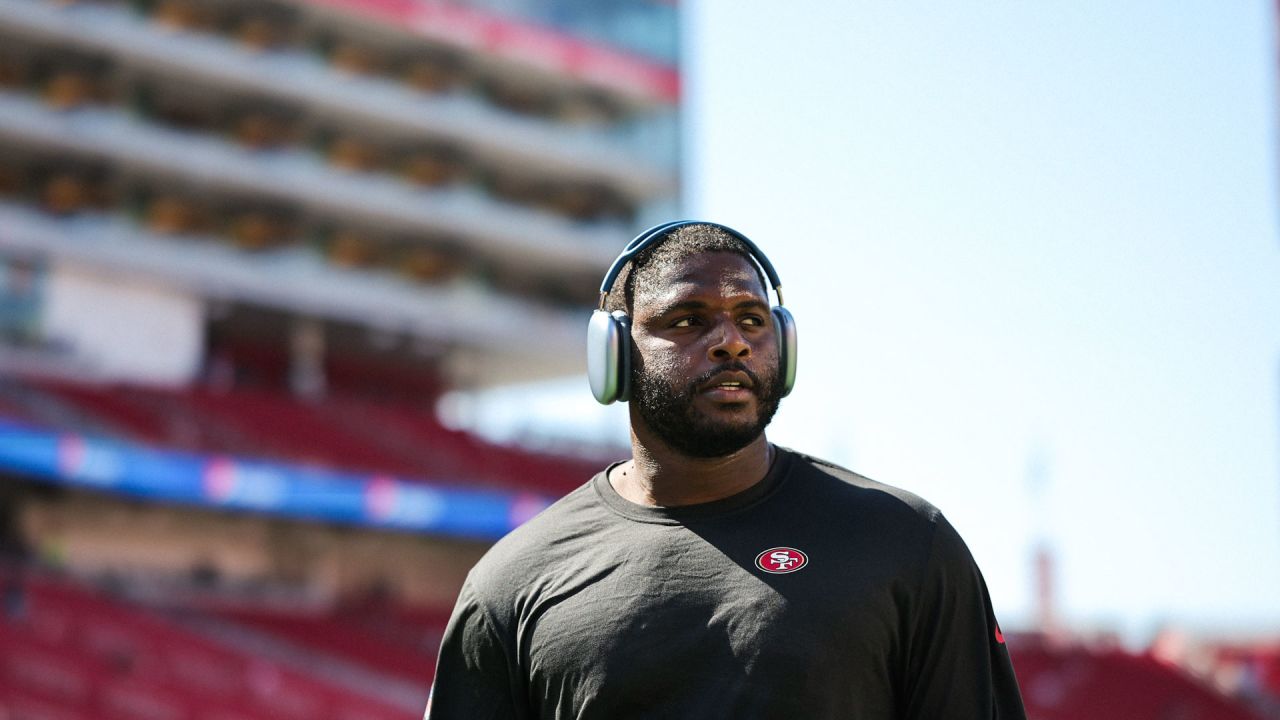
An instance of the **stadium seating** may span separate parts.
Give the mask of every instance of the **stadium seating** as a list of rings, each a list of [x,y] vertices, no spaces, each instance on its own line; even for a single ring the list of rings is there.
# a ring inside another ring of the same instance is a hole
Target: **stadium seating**
[[[428,681],[433,675],[436,656],[448,614],[436,613],[431,624],[415,626],[397,621],[397,614],[388,608],[374,616],[362,613],[336,611],[312,612],[252,607],[222,609],[218,614],[223,618],[319,652],[342,657],[383,673],[412,682]]]
[[[302,668],[258,657],[235,644],[186,627],[179,619],[170,618],[67,581],[43,577],[27,579],[25,608],[19,613],[3,616],[0,626],[0,718],[136,720],[409,720],[420,715],[418,708],[396,707],[315,675]],[[422,699],[425,704],[426,684],[422,682]]]
[[[114,436],[159,447],[304,464],[453,485],[536,492],[558,496],[585,482],[601,465],[597,462],[543,454],[489,443],[472,434],[444,427],[428,409],[339,396],[321,401],[303,401],[279,390],[239,389],[222,393],[204,388],[168,389],[131,385],[97,385],[43,378],[22,380],[28,404],[52,403],[73,412],[59,414],[55,429]],[[0,416],[25,419],[40,415],[9,401],[0,405]]]
[[[1090,648],[1083,645],[1057,646],[1035,636],[1020,636],[1009,640],[1011,654],[1029,716],[1042,720],[1248,720],[1261,720],[1250,709],[1202,684],[1175,667],[1164,664],[1147,655],[1136,655],[1115,647]]]

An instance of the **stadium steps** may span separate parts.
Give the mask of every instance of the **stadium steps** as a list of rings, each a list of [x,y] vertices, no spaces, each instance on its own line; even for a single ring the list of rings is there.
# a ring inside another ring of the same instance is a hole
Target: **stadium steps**
[[[495,479],[485,466],[487,454],[474,437],[464,433],[449,430],[433,418],[415,411],[347,401],[329,405],[328,411],[365,439],[403,457],[408,465],[417,468],[417,474],[441,479],[445,483],[471,486],[478,484],[498,488],[511,488],[511,479]]]
[[[433,417],[400,407],[368,405],[361,411],[368,420],[368,429],[399,445],[415,444],[429,449],[430,457],[425,459],[433,476],[447,479],[464,478],[470,483],[480,483],[499,488],[519,487],[559,496],[570,491],[590,478],[601,467],[600,463],[564,456],[556,456],[490,443],[468,432],[449,429]]]
[[[118,392],[127,396],[129,401],[141,410],[165,421],[168,429],[168,437],[165,444],[178,448],[199,451],[225,449],[238,451],[256,448],[257,444],[253,438],[236,427],[198,414],[191,408],[175,403],[175,397],[181,397],[174,392],[134,386],[120,388]]]
[[[62,398],[31,381],[16,382],[5,380],[0,382],[0,402],[14,409],[18,415],[15,419],[31,422],[38,425],[70,431],[114,437],[133,438],[133,434],[117,423],[88,414],[77,404]]]

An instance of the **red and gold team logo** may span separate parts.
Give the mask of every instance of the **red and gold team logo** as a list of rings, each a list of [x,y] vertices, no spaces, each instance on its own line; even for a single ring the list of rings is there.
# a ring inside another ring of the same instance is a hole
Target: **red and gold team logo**
[[[755,563],[758,568],[770,574],[783,574],[795,572],[806,566],[808,562],[808,557],[804,552],[788,547],[776,547],[765,550],[756,556]]]

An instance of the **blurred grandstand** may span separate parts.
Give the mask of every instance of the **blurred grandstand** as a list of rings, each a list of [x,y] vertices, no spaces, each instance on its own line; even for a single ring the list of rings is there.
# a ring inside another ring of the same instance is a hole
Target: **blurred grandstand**
[[[441,630],[463,577],[488,544],[626,450],[566,445],[554,453],[496,444],[442,423],[435,412],[440,395],[580,372],[584,322],[602,270],[636,229],[679,214],[677,7],[661,0],[524,0],[439,3],[411,0],[0,0],[0,636],[0,719],[385,720],[421,717]],[[1068,644],[1055,633],[1010,635],[1032,716],[1044,720],[1264,717],[1280,688],[1280,647],[1245,643],[1133,655],[1105,642]]]
[[[607,262],[639,226],[675,214],[678,201],[675,7],[654,2],[554,2],[442,4],[397,0],[159,0],[79,2],[0,0],[0,527],[6,558],[0,718],[419,718],[439,636],[463,575],[491,541],[588,477],[619,448],[565,447],[554,453],[502,446],[440,423],[434,408],[444,390],[484,388],[579,372],[583,325]]]

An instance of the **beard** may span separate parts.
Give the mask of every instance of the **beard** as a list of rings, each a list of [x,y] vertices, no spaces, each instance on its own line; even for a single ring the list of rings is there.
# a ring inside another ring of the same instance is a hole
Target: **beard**
[[[680,453],[692,458],[709,458],[725,456],[742,449],[761,436],[776,412],[783,394],[780,374],[776,367],[763,379],[737,361],[720,366],[699,376],[682,388],[675,388],[663,377],[649,371],[639,362],[633,380],[635,387],[632,400],[645,423],[662,441]],[[699,389],[716,375],[727,371],[739,371],[748,375],[752,382],[751,392],[757,397],[757,413],[753,421],[742,422],[716,421],[694,408],[694,401]]]

